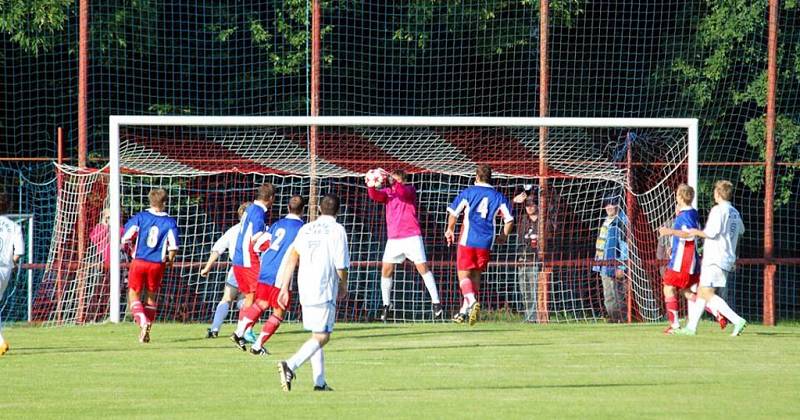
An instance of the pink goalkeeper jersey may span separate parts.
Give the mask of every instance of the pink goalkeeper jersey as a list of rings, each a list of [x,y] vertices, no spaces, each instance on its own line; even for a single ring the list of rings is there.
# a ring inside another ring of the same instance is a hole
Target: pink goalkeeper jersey
[[[416,191],[413,186],[399,183],[395,183],[389,188],[384,188],[379,190],[374,188],[368,188],[368,193],[370,198],[377,202],[386,204],[386,211],[387,233],[389,239],[398,239],[416,236],[421,236],[421,231],[419,221],[417,215],[417,202]]]

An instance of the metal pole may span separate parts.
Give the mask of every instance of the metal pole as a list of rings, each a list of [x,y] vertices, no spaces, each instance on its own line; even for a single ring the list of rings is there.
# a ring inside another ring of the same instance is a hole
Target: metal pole
[[[540,125],[539,132],[539,196],[538,203],[539,209],[538,232],[538,261],[543,263],[547,257],[546,248],[547,239],[546,235],[548,214],[547,207],[548,186],[546,177],[548,172],[546,159],[548,128]],[[540,19],[539,26],[540,40],[539,45],[540,49],[539,58],[540,70],[539,83],[539,117],[547,117],[549,113],[549,73],[548,50],[549,26],[549,0],[540,0]],[[549,278],[551,274],[550,269],[543,268],[539,274],[537,291],[537,320],[541,323],[549,322],[548,305],[548,296]]]
[[[312,0],[312,23],[311,46],[311,79],[310,98],[311,116],[315,117],[319,116],[320,81],[321,43],[321,9],[319,0]],[[318,194],[316,182],[317,182],[316,170],[318,130],[318,126],[311,125],[309,135],[309,179],[310,183],[308,213],[310,220],[315,220],[317,213]]]
[[[766,148],[765,161],[764,238],[764,258],[768,260],[774,257],[773,208],[775,165],[775,143],[776,101],[777,69],[778,6],[779,0],[769,0],[768,55],[767,108],[765,135]],[[768,262],[765,266],[764,272],[763,321],[765,325],[775,326],[774,281],[776,269],[774,262]]]
[[[79,53],[78,106],[78,166],[82,168],[86,167],[87,157],[87,132],[88,128],[87,119],[87,95],[88,73],[88,56],[89,34],[88,28],[89,16],[89,0],[80,0],[79,7]]]

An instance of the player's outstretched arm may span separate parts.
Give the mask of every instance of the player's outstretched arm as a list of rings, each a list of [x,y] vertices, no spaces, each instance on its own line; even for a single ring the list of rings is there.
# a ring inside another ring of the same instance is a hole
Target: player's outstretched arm
[[[447,228],[445,232],[445,237],[448,246],[452,245],[455,237],[454,233],[454,229],[456,224],[457,218],[451,213],[448,217]]]
[[[217,251],[212,251],[204,267],[201,269],[200,274],[203,277],[207,277],[213,264],[217,261],[220,255]]]
[[[343,299],[347,295],[348,291],[347,281],[348,277],[348,269],[343,269],[341,270],[337,270],[337,274],[339,278],[338,298]]]
[[[287,309],[290,293],[290,289],[294,271],[298,264],[299,260],[299,255],[296,250],[293,248],[289,250],[290,253],[286,262],[286,264],[282,270],[278,275],[278,279],[281,284],[281,289],[278,296],[278,304],[282,310],[286,310]]]

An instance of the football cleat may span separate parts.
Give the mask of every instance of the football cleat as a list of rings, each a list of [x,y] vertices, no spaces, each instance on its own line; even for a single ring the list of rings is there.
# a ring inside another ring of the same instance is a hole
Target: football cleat
[[[257,338],[255,334],[252,329],[248,329],[243,336],[243,337],[247,343],[255,343],[255,342]]]
[[[246,346],[246,342],[244,338],[244,337],[237,336],[235,332],[230,336],[231,341],[234,342],[237,347],[242,351],[247,351]]]
[[[330,387],[329,387],[327,383],[326,383],[321,386],[314,385],[313,391],[332,391],[334,390]]]
[[[219,333],[218,331],[211,330],[210,327],[207,331],[207,335],[206,338],[211,339],[217,338]]]
[[[434,303],[432,306],[432,310],[434,319],[438,319],[442,317],[443,315],[443,308],[441,304],[439,303]]]
[[[739,323],[735,323],[734,326],[733,332],[732,332],[731,336],[740,336],[747,324],[746,320],[742,319]]]
[[[471,306],[469,310],[469,325],[472,326],[478,321],[480,313],[480,308],[481,308],[480,304],[476,300]]]
[[[686,336],[694,336],[696,335],[696,331],[691,329],[685,328],[679,328],[675,330],[674,330],[673,334],[675,335]]]
[[[673,326],[669,326],[662,332],[666,335],[674,335],[677,329],[672,327]]]
[[[452,321],[455,323],[460,324],[464,323],[467,319],[468,315],[464,313],[459,312],[453,316]]]
[[[149,343],[150,341],[150,332],[151,324],[146,324],[141,326],[140,327],[139,343]]]
[[[270,355],[269,351],[265,348],[263,347],[256,349],[252,347],[251,346],[250,353],[251,354],[257,356],[265,356]]]
[[[288,393],[291,389],[291,383],[295,376],[294,372],[290,369],[285,361],[278,362],[278,368],[282,389]]]
[[[721,329],[724,330],[727,326],[729,322],[727,318],[720,314],[718,314],[716,318],[717,322],[718,322]]]
[[[7,353],[10,348],[10,347],[7,342],[2,342],[4,343],[0,344],[0,356],[5,355],[3,354]]]
[[[380,317],[381,322],[387,323],[389,317],[390,307],[389,305],[383,305]]]

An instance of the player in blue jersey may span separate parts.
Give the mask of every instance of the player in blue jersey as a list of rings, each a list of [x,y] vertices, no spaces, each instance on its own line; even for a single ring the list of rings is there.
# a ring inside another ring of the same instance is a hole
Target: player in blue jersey
[[[149,197],[150,208],[137,214],[126,223],[122,240],[124,246],[135,240],[133,251],[133,260],[130,266],[128,283],[129,287],[128,298],[131,313],[140,327],[139,341],[143,343],[149,343],[151,326],[155,319],[157,307],[157,295],[160,289],[165,268],[171,267],[173,263],[178,250],[179,240],[178,228],[175,219],[164,213],[167,194],[164,189],[159,188],[151,191]],[[141,299],[142,294],[146,297],[146,305],[142,306]]]
[[[463,302],[460,310],[452,319],[457,323],[463,323],[468,317],[470,326],[477,322],[480,310],[480,304],[476,297],[480,283],[481,273],[487,268],[490,257],[490,251],[495,239],[496,226],[495,219],[499,214],[504,224],[503,229],[496,239],[497,244],[504,244],[513,228],[513,217],[510,211],[511,205],[508,199],[491,185],[492,169],[487,165],[478,165],[475,185],[469,187],[460,193],[447,209],[449,213],[447,229],[444,235],[449,246],[454,242],[455,235],[454,231],[458,216],[463,212],[464,216],[457,252],[457,265],[459,284],[463,297]]]
[[[669,325],[664,334],[671,334],[680,327],[678,320],[678,294],[685,296],[689,305],[693,302],[693,293],[689,289],[699,281],[700,262],[696,244],[697,242],[694,237],[682,238],[673,235],[677,231],[684,231],[699,228],[699,214],[691,205],[695,195],[694,189],[690,185],[680,184],[676,191],[676,216],[672,228],[662,227],[659,231],[660,235],[665,236],[672,235],[672,241],[670,261],[663,275],[663,289],[668,321]]]
[[[256,242],[254,246],[257,251],[261,252],[260,268],[255,303],[245,310],[234,334],[237,345],[241,350],[245,350],[244,332],[251,327],[268,307],[274,308],[272,314],[264,324],[261,332],[258,338],[251,347],[251,353],[256,355],[269,354],[263,346],[275,332],[281,324],[285,310],[277,304],[277,298],[280,292],[281,284],[277,279],[286,262],[287,251],[293,244],[298,232],[304,223],[301,217],[305,207],[305,201],[299,194],[290,198],[288,206],[289,214],[275,223],[269,228],[268,233],[261,236]]]
[[[266,213],[273,203],[275,190],[272,184],[267,183],[259,187],[253,204],[248,207],[241,222],[242,228],[237,238],[232,262],[233,268],[239,291],[245,296],[244,303],[239,312],[239,320],[243,318],[244,311],[253,303],[259,274],[259,257],[252,244],[267,231],[266,218]],[[235,335],[231,335],[231,339],[235,341]],[[252,335],[248,329],[247,335]]]

